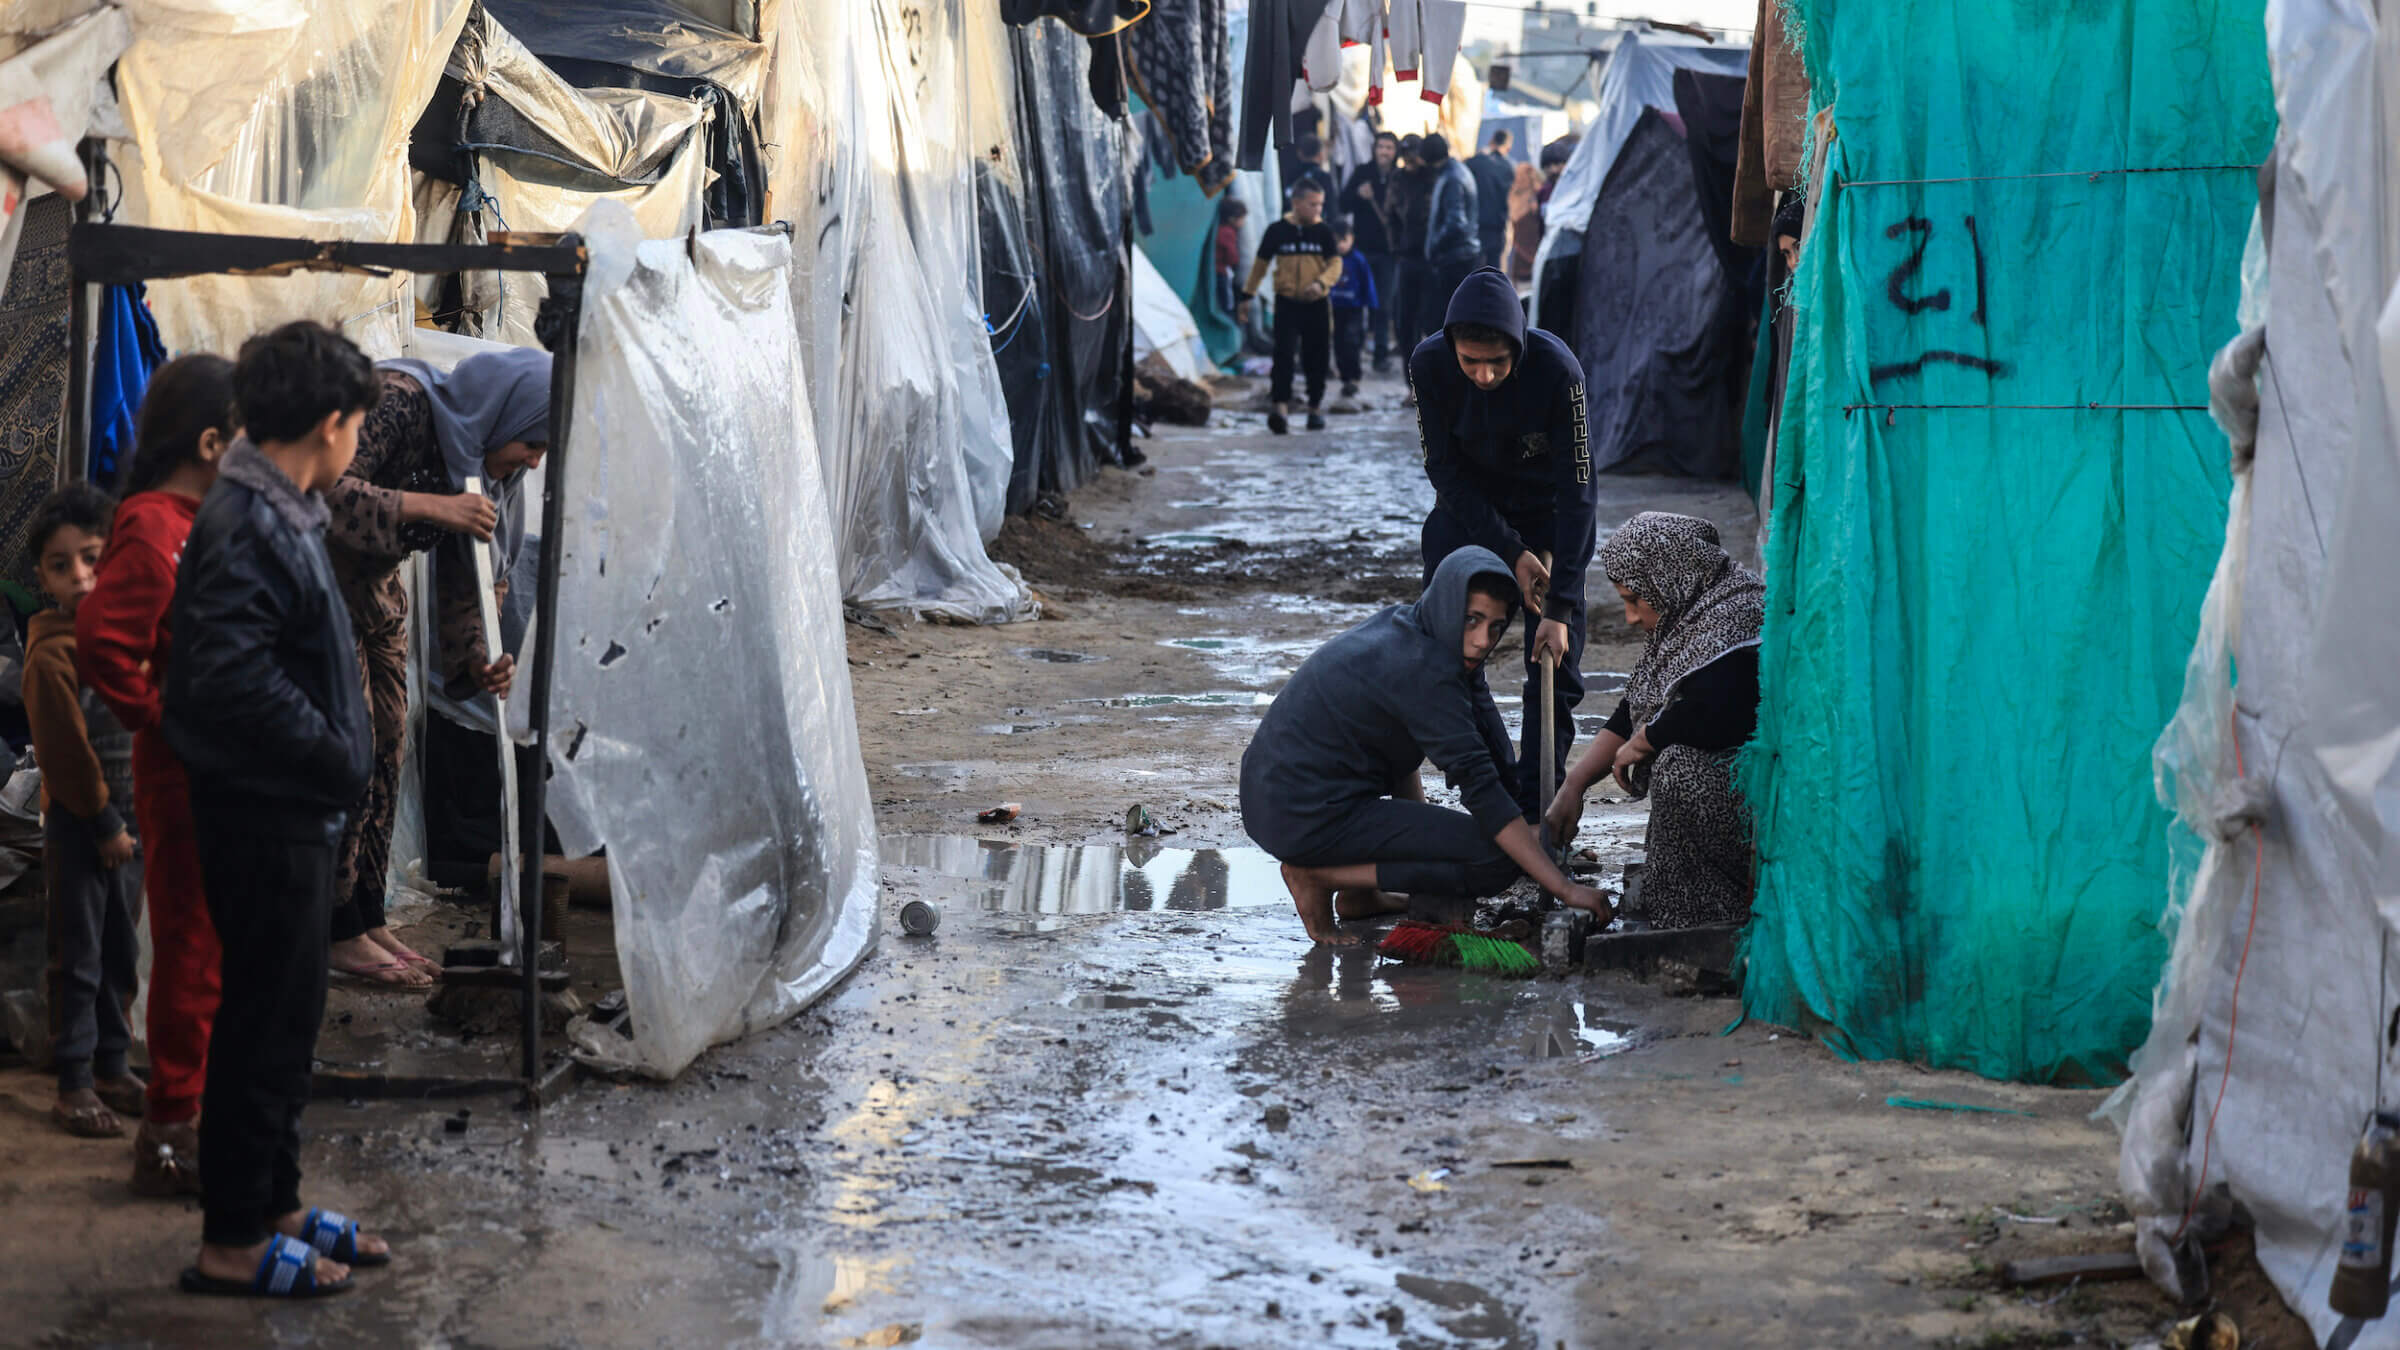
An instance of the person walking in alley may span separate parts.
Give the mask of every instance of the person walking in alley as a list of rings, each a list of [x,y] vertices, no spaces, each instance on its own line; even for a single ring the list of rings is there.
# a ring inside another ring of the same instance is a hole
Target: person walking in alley
[[[1583,373],[1573,352],[1556,335],[1528,326],[1514,287],[1497,268],[1483,268],[1468,276],[1449,299],[1443,330],[1420,344],[1409,359],[1409,381],[1416,404],[1425,470],[1437,497],[1422,529],[1423,561],[1429,583],[1439,564],[1461,546],[1478,545],[1507,560],[1528,608],[1540,616],[1531,641],[1526,643],[1523,749],[1511,790],[1530,818],[1546,808],[1540,789],[1540,660],[1554,659],[1558,763],[1565,763],[1573,743],[1573,710],[1583,696],[1580,666],[1585,634],[1584,577],[1594,552],[1597,489],[1588,447]]]
[[[1479,209],[1477,189],[1472,175],[1450,152],[1446,139],[1437,133],[1425,135],[1418,148],[1428,175],[1427,204],[1428,219],[1423,250],[1429,270],[1429,283],[1419,294],[1411,341],[1421,341],[1444,327],[1444,308],[1464,278],[1480,264],[1481,248],[1477,222]]]
[[[1649,636],[1615,713],[1584,755],[1571,766],[1545,816],[1554,842],[1572,839],[1588,788],[1607,775],[1633,796],[1649,798],[1644,895],[1653,920],[1661,929],[1747,920],[1753,893],[1751,816],[1732,776],[1734,756],[1754,731],[1760,694],[1758,648],[1763,615],[1764,582],[1725,553],[1714,525],[1696,517],[1645,511],[1614,532],[1600,558],[1625,607],[1626,620]]]
[[[321,493],[347,469],[378,387],[373,367],[351,342],[320,324],[295,321],[246,341],[233,378],[245,437],[228,451],[187,537],[169,617],[176,650],[166,678],[162,730],[188,775],[207,904],[221,944],[221,1000],[209,1048],[200,1137],[204,1229],[198,1259],[180,1278],[186,1292],[308,1298],[349,1288],[349,1266],[388,1262],[388,1248],[337,1213],[300,1206],[300,1128],[327,989],[329,929],[339,840],[368,783],[372,744],[355,646],[323,536],[329,516]]]
[[[1328,642],[1305,660],[1269,707],[1240,762],[1240,801],[1244,827],[1252,839],[1282,863],[1282,876],[1309,937],[1325,945],[1352,945],[1358,938],[1338,931],[1338,921],[1402,911],[1397,893],[1477,898],[1504,890],[1522,872],[1566,904],[1592,910],[1606,923],[1608,903],[1599,891],[1571,881],[1546,854],[1509,788],[1511,754],[1506,730],[1485,680],[1484,665],[1523,603],[1515,576],[1498,555],[1470,544],[1441,560],[1416,604],[1393,606]],[[1462,795],[1465,812],[1436,807],[1425,802],[1419,767],[1429,759]]]
[[[1337,218],[1329,222],[1334,232],[1337,250],[1343,262],[1342,273],[1329,295],[1334,323],[1334,360],[1342,382],[1340,393],[1344,399],[1356,398],[1364,371],[1364,353],[1367,332],[1379,301],[1373,270],[1361,263],[1355,246],[1355,232],[1349,221]],[[1337,411],[1359,411],[1354,404]]]
[[[1480,265],[1490,267],[1501,265],[1510,221],[1509,200],[1515,182],[1516,168],[1508,153],[1512,142],[1511,133],[1505,129],[1494,131],[1484,152],[1473,157],[1467,166],[1474,177],[1477,191],[1477,219]]]
[[[1422,137],[1413,135],[1401,139],[1398,163],[1386,193],[1393,245],[1397,259],[1395,288],[1388,301],[1392,308],[1395,347],[1404,364],[1407,356],[1426,333],[1417,327],[1425,295],[1434,285],[1434,270],[1426,255],[1425,244],[1430,221],[1432,174],[1422,157]]]
[[[1295,363],[1305,375],[1308,402],[1307,429],[1325,429],[1322,405],[1330,358],[1332,315],[1328,295],[1341,278],[1343,262],[1332,231],[1322,219],[1326,193],[1313,183],[1304,183],[1293,192],[1291,213],[1266,228],[1236,310],[1237,320],[1247,323],[1247,306],[1271,268],[1276,299],[1273,312],[1274,353],[1271,371],[1269,429],[1278,435],[1288,433]]]
[[[133,804],[142,846],[152,959],[145,1030],[150,1071],[145,1112],[133,1144],[132,1190],[152,1198],[198,1193],[198,1121],[208,1043],[219,1000],[219,944],[206,908],[186,774],[160,731],[164,679],[172,657],[166,619],[175,588],[177,566],[195,514],[237,432],[232,362],[212,353],[180,356],[155,372],[145,391],[136,428],[136,447],[92,593],[77,610],[75,621],[77,667],[83,679],[133,734]]]
[[[132,822],[132,737],[83,684],[76,671],[75,616],[92,589],[116,502],[86,482],[58,489],[41,504],[30,529],[40,587],[54,607],[31,616],[23,672],[23,702],[43,783],[44,868],[49,894],[49,944],[54,963],[50,990],[57,1096],[51,1119],[67,1132],[85,1138],[117,1137],[125,1129],[121,1117],[141,1111],[145,1087],[127,1068],[131,1034],[127,1018],[137,987],[136,912],[141,896],[141,864]]]
[[[1366,312],[1373,349],[1373,369],[1380,374],[1389,372],[1394,343],[1395,303],[1398,293],[1398,259],[1394,251],[1394,226],[1392,222],[1392,185],[1400,153],[1400,138],[1387,130],[1375,136],[1372,159],[1355,167],[1339,201],[1341,212],[1350,218],[1355,231],[1355,256],[1371,271],[1376,304]]]

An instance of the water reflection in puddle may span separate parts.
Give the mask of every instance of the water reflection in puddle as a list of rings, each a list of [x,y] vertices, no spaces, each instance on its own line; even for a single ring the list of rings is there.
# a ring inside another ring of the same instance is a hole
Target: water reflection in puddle
[[[1287,903],[1278,863],[1261,850],[1247,848],[1194,850],[1137,845],[1026,845],[956,836],[885,836],[881,856],[886,866],[922,867],[941,875],[985,883],[979,906],[987,912],[1044,916],[1087,915],[1132,910],[1196,910]]]
[[[1260,708],[1273,703],[1273,694],[1251,691],[1208,691],[1195,693],[1131,693],[1103,699],[1078,700],[1112,708],[1194,707],[1229,707]]]
[[[1527,1037],[1528,1058],[1542,1060],[1566,1057],[1595,1058],[1610,1056],[1632,1047],[1631,1025],[1611,1026],[1603,1022],[1579,1000],[1553,1009],[1547,1018],[1538,1020]]]
[[[1058,664],[1093,663],[1108,660],[1105,655],[1058,649],[1033,647],[1015,649],[1015,655],[1030,661]]]
[[[1201,654],[1220,675],[1246,685],[1276,685],[1289,677],[1303,659],[1321,643],[1321,639],[1272,640],[1246,635],[1210,635],[1163,639],[1159,645]]]

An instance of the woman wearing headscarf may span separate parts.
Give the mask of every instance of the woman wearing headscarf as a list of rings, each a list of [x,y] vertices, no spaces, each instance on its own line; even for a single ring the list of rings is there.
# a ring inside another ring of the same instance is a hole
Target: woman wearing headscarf
[[[373,722],[374,766],[366,796],[350,817],[340,851],[330,962],[336,972],[383,985],[429,985],[439,964],[407,947],[387,927],[383,910],[407,714],[407,599],[399,569],[409,556],[441,544],[456,562],[435,568],[436,636],[446,683],[505,697],[513,678],[513,660],[487,652],[468,541],[499,540],[503,557],[512,557],[524,535],[523,482],[526,471],[538,466],[549,443],[550,355],[530,348],[471,355],[446,374],[419,360],[380,362],[381,396],[361,427],[356,458],[346,476],[326,491],[329,553],[351,617]],[[469,478],[481,478],[490,497],[464,491]]]
[[[1604,543],[1599,555],[1624,604],[1627,621],[1650,635],[1616,712],[1585,754],[1571,767],[1545,817],[1553,839],[1563,842],[1575,832],[1584,795],[1601,776],[1611,773],[1628,793],[1651,801],[1643,894],[1652,920],[1661,929],[1747,920],[1753,893],[1751,819],[1731,777],[1735,753],[1754,731],[1759,694],[1757,652],[1763,615],[1764,582],[1727,556],[1712,523],[1688,516],[1646,511],[1633,517]]]

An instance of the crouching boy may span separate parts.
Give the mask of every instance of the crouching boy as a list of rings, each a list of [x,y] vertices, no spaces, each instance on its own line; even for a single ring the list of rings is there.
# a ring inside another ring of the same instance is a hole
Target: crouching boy
[[[136,912],[142,888],[140,863],[128,816],[132,804],[131,736],[81,682],[76,669],[75,617],[92,589],[115,503],[105,492],[79,482],[52,493],[35,518],[32,533],[40,587],[56,606],[30,618],[22,695],[43,784],[46,876],[50,894],[51,1006],[58,1091],[52,1120],[74,1135],[98,1139],[123,1133],[122,1115],[140,1116],[145,1086],[127,1070],[131,1034],[126,1014],[136,995]]]
[[[233,383],[246,434],[225,455],[186,540],[168,623],[176,645],[164,692],[163,733],[187,771],[207,907],[221,943],[221,998],[208,1055],[199,1139],[204,1225],[199,1259],[181,1278],[186,1292],[305,1298],[349,1288],[349,1266],[383,1264],[389,1249],[336,1213],[300,1207],[300,1119],[309,1094],[313,1052],[326,998],[330,917],[338,840],[368,781],[370,737],[352,631],[326,554],[323,490],[349,467],[363,417],[380,393],[373,367],[354,345],[324,326],[300,321],[251,338],[238,354]]]
[[[1514,575],[1496,554],[1468,546],[1442,560],[1417,604],[1392,607],[1328,642],[1305,661],[1269,708],[1242,759],[1240,801],[1250,838],[1283,863],[1283,877],[1310,938],[1332,946],[1358,941],[1338,931],[1336,921],[1404,909],[1394,893],[1484,897],[1504,889],[1522,872],[1565,903],[1606,915],[1607,901],[1598,890],[1571,882],[1547,856],[1508,787],[1513,768],[1509,737],[1486,684],[1482,668],[1522,603]],[[1425,803],[1418,768],[1428,758],[1463,796],[1466,812]]]

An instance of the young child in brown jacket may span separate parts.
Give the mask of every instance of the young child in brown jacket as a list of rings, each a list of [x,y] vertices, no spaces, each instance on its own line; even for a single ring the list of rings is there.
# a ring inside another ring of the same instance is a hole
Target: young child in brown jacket
[[[131,736],[80,680],[75,665],[74,615],[92,588],[116,503],[90,484],[76,483],[56,491],[41,506],[32,531],[40,586],[56,605],[30,619],[22,694],[44,790],[45,870],[49,892],[50,1006],[59,1094],[50,1114],[62,1128],[81,1137],[114,1137],[125,1129],[119,1113],[139,1117],[145,1090],[126,1065],[136,976],[135,917],[141,894],[141,869],[131,821]]]

